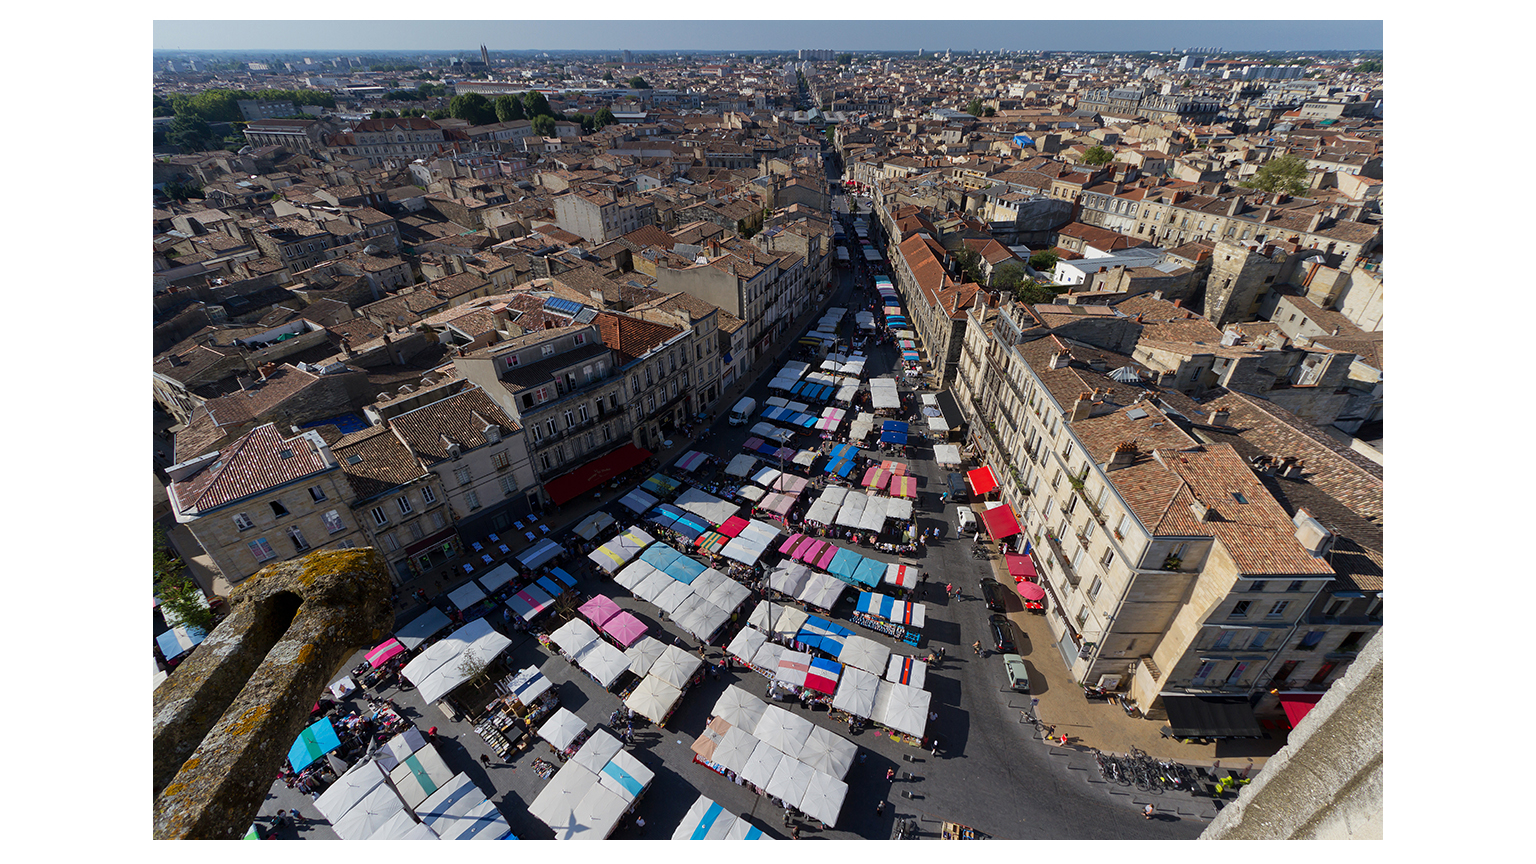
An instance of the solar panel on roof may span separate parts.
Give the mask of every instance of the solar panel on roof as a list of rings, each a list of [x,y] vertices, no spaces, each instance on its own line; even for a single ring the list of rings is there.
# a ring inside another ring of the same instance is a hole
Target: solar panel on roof
[[[550,311],[569,316],[574,316],[584,308],[583,304],[563,298],[557,297],[549,297],[543,304],[545,309]]]

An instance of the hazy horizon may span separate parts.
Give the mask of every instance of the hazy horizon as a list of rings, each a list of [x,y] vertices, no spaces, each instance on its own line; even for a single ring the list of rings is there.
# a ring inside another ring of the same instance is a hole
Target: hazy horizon
[[[490,51],[581,51],[650,53],[671,51],[752,52],[828,49],[843,51],[1080,51],[1127,52],[1215,47],[1227,51],[1381,51],[1383,24],[1380,20],[1200,21],[1131,20],[1111,21],[725,21],[155,21],[153,28],[153,51],[424,52],[476,51],[482,42]]]

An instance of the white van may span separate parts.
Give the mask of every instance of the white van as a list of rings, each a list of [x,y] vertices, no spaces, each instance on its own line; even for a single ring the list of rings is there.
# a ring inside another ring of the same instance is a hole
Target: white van
[[[963,537],[975,535],[977,528],[977,519],[974,512],[969,506],[961,505],[957,511],[957,522],[959,534]]]
[[[748,422],[756,407],[755,399],[748,397],[744,397],[736,403],[729,416],[729,423],[733,426],[740,426]]]

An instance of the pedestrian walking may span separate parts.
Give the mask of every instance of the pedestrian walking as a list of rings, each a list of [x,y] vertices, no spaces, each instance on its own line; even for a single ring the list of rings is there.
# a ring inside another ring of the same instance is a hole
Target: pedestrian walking
[[[480,754],[479,759],[483,766],[489,768],[491,765],[491,760],[489,756],[485,754]]]
[[[894,768],[888,768],[886,775],[886,779],[889,783],[894,781],[895,772]]]
[[[931,752],[934,757],[937,757],[939,750],[939,741],[935,736],[932,740]]]
[[[979,640],[973,643],[973,651],[978,657],[981,653],[981,645]]]
[[[646,823],[643,817],[636,816],[636,825],[640,836],[646,836]]]
[[[1068,746],[1068,737],[1066,734],[1062,734],[1059,738],[1059,745],[1063,747]]]
[[[883,816],[884,811],[886,802],[882,800],[877,803],[877,808],[876,813],[877,817]]]
[[[1150,820],[1155,812],[1155,808],[1153,804],[1149,803],[1144,806],[1143,811],[1144,819]]]

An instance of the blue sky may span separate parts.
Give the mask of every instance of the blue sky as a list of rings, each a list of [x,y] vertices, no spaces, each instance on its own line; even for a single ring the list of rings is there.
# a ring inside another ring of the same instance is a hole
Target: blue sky
[[[153,47],[160,50],[268,49],[359,52],[369,50],[475,50],[483,41],[491,50],[566,49],[611,50],[765,50],[810,48],[845,50],[1143,50],[1216,46],[1232,50],[1382,49],[1383,29],[1381,21],[1339,20],[1228,21],[1118,20],[1084,21],[721,21],[156,21],[153,28]]]

